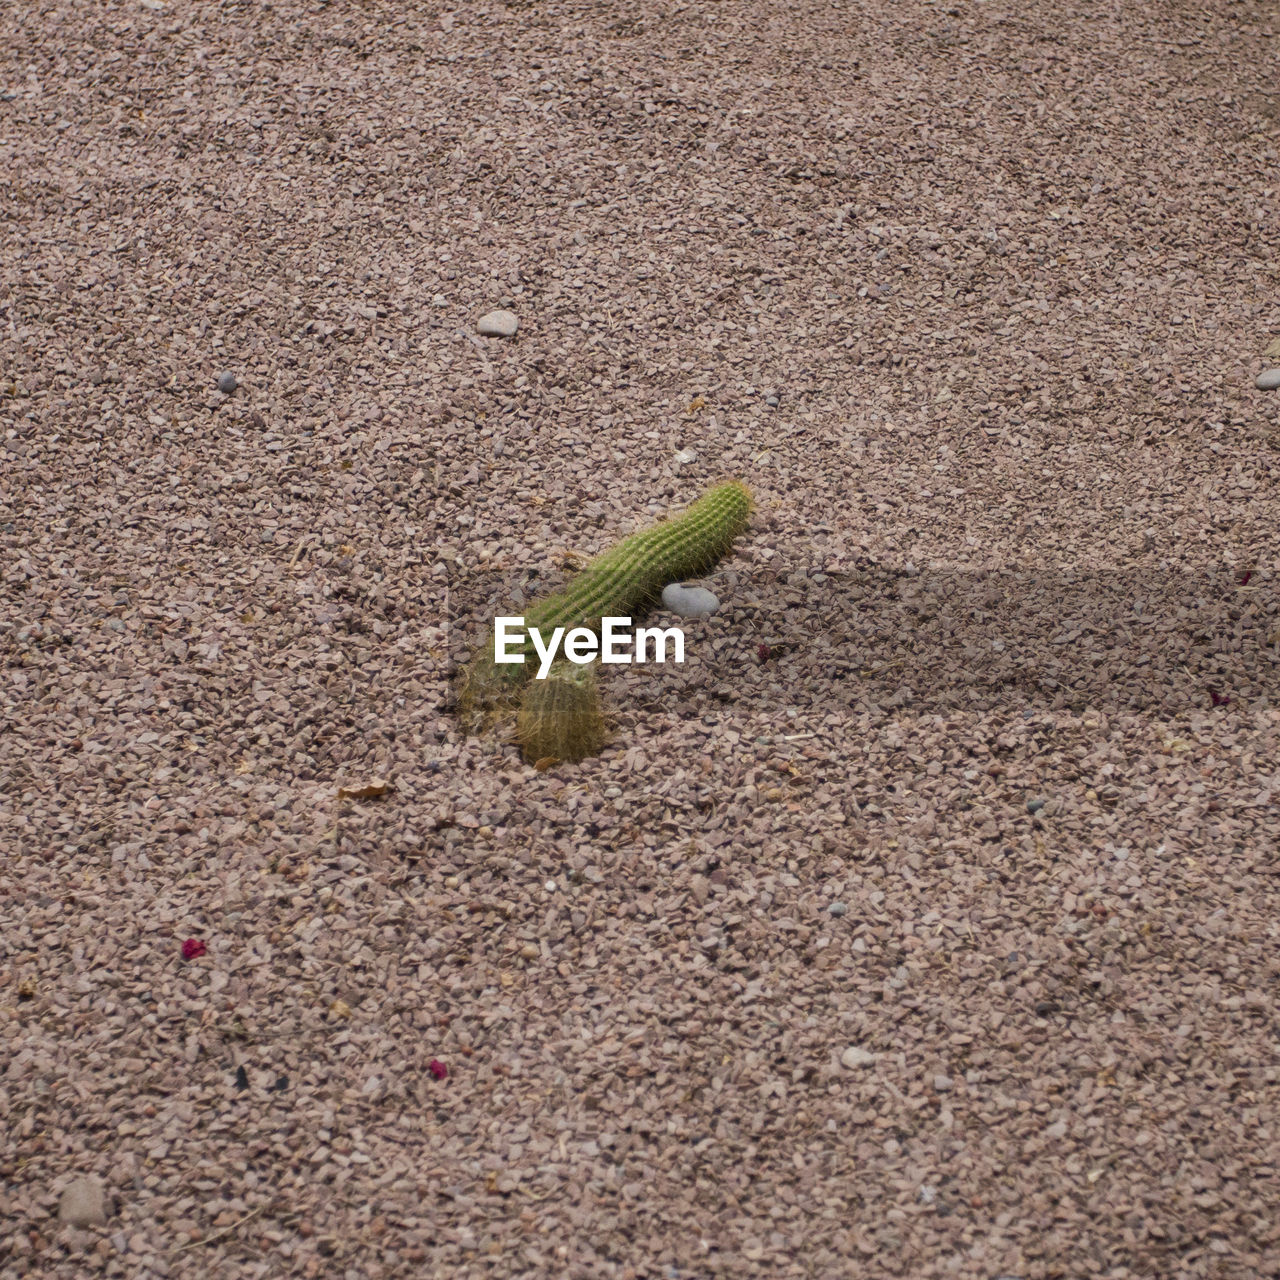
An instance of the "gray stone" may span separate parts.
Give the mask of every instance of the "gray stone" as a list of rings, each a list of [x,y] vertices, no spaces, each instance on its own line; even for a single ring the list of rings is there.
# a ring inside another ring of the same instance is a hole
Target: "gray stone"
[[[81,1177],[69,1184],[62,1194],[59,1206],[59,1222],[78,1227],[101,1225],[106,1221],[106,1203],[103,1185],[94,1177]]]
[[[1258,389],[1269,390],[1280,388],[1280,366],[1265,371],[1257,377],[1255,385]]]
[[[1033,798],[1026,801],[1026,808],[1029,814],[1034,814],[1038,813],[1045,808],[1045,801],[1042,799]]]
[[[484,336],[512,337],[517,333],[519,321],[515,314],[506,310],[495,310],[482,317],[477,324],[477,332]]]
[[[697,452],[691,448],[686,448],[681,450],[674,455],[674,460],[676,464],[681,465],[688,464],[697,460]]]
[[[780,403],[779,398],[775,395],[770,395],[766,397],[766,404],[771,407],[777,407]]]
[[[829,914],[839,917],[847,913],[847,906],[844,902],[836,901],[829,904],[827,909]]]
[[[719,609],[720,601],[711,591],[700,587],[687,587],[677,584],[670,584],[662,591],[662,602],[665,608],[681,617],[690,618],[706,618]]]
[[[951,1077],[940,1073],[933,1076],[933,1086],[936,1092],[945,1092],[951,1090],[954,1085],[954,1081]]]
[[[218,376],[217,383],[218,390],[225,394],[229,395],[235,392],[238,386],[237,380],[234,374],[226,370]]]

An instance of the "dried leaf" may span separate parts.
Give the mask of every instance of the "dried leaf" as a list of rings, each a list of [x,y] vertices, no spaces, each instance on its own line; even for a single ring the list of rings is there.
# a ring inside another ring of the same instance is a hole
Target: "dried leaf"
[[[1280,336],[1271,342],[1266,348],[1263,353],[1264,358],[1273,359],[1280,359]]]
[[[336,1018],[345,1019],[350,1018],[352,1012],[351,1008],[346,1002],[341,999],[335,999],[329,1007],[329,1013]]]
[[[389,790],[390,784],[387,780],[379,778],[372,778],[366,783],[349,787],[339,787],[337,794],[339,799],[366,799],[381,796]]]
[[[554,756],[540,757],[534,764],[535,770],[539,772],[545,771],[560,763],[560,759]]]
[[[687,412],[692,413],[698,410],[706,407],[707,403],[705,397],[701,395],[697,395],[688,406]]]

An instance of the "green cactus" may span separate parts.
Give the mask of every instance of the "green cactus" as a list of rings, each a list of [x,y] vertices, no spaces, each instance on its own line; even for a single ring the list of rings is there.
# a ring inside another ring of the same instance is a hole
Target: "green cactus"
[[[564,590],[532,605],[525,615],[525,627],[549,637],[557,627],[586,627],[599,636],[603,617],[639,617],[659,599],[664,585],[704,573],[729,551],[735,539],[746,529],[752,506],[750,491],[741,482],[733,481],[716,486],[679,515],[629,537],[590,563]],[[495,664],[492,641],[481,648],[465,672],[458,706],[466,724],[475,729],[510,708],[537,669],[538,661],[531,639],[525,642],[523,663]]]
[[[526,760],[531,764],[547,759],[575,762],[599,752],[605,737],[605,726],[593,665],[556,662],[544,679],[531,681],[524,692],[517,720],[516,734]]]
[[[596,559],[563,591],[532,607],[525,624],[548,634],[556,627],[586,627],[599,634],[602,617],[635,616],[654,604],[667,584],[700,575],[726,554],[747,525],[752,503],[749,491],[740,482],[728,482],[709,491],[682,514],[632,536]],[[531,643],[526,654],[534,654]]]

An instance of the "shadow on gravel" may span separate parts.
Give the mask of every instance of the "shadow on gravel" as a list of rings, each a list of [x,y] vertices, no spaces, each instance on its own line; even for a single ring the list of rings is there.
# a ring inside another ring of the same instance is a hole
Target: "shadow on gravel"
[[[723,702],[749,696],[788,709],[832,709],[851,704],[938,714],[1035,708],[1180,714],[1217,707],[1247,708],[1271,704],[1280,680],[1280,591],[1270,575],[1237,571],[1074,573],[1057,571],[907,572],[870,565],[843,571],[783,568],[762,572],[721,571],[710,580],[723,605],[710,622],[680,621],[659,607],[646,617],[647,625],[682,625],[686,633],[686,670],[666,666],[683,687],[702,686]],[[526,572],[459,576],[451,583],[452,654],[459,663],[480,643],[492,643],[495,615],[519,615],[531,602],[564,585],[562,576]]]

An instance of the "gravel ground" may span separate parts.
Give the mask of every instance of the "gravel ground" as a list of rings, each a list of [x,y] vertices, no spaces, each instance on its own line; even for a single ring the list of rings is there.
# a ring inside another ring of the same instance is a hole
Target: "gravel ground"
[[[1280,326],[1275,5],[783,2],[385,4],[52,0],[0,9],[0,1277],[816,1277],[1248,1277],[1280,1274],[1275,648],[1277,397],[1253,386]],[[740,550],[707,580],[725,607],[690,628],[687,665],[607,672],[612,741],[598,759],[535,773],[507,743],[463,736],[449,710],[452,671],[483,618],[728,474],[748,480],[759,508]],[[63,1190],[85,1176],[105,1187],[105,1223],[60,1223]],[[519,317],[515,337],[479,337],[479,317],[499,308]]]

